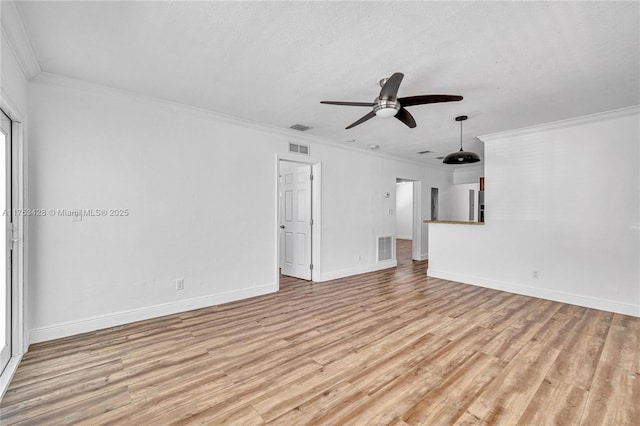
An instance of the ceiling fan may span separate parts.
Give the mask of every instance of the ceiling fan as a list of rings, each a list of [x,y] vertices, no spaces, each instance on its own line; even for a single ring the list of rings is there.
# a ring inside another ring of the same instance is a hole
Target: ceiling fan
[[[326,104],[350,106],[361,106],[370,107],[373,109],[360,119],[346,127],[346,130],[356,126],[376,116],[384,118],[394,117],[401,121],[410,128],[416,128],[415,118],[404,108],[411,106],[433,103],[460,101],[464,97],[457,95],[422,95],[397,98],[397,93],[404,74],[397,72],[390,77],[380,80],[381,91],[378,97],[372,102],[321,101],[321,103]]]

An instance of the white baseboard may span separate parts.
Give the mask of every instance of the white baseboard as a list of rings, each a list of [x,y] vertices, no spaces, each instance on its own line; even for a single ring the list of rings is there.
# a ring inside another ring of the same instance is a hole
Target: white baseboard
[[[421,261],[428,260],[428,254],[421,254],[417,259],[413,259],[416,260]]]
[[[604,299],[580,295],[573,293],[537,288],[524,285],[492,280],[461,274],[450,272],[431,269],[427,269],[427,276],[437,278],[483,287],[499,290],[522,295],[535,297],[570,304],[632,316],[640,317],[640,305],[637,305]]]
[[[323,282],[355,275],[372,272],[397,266],[397,260],[389,260],[385,261],[382,261],[378,263],[370,265],[365,265],[347,269],[325,273],[321,274],[319,282]]]
[[[31,344],[93,331],[139,321],[211,306],[274,292],[278,290],[277,284],[272,283],[258,286],[176,301],[157,305],[91,317],[69,322],[56,324],[39,328],[32,329],[30,333]]]

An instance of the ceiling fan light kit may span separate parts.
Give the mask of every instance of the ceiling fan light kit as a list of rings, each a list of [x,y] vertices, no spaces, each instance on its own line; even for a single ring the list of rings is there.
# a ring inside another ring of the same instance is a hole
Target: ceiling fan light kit
[[[371,102],[320,101],[325,104],[348,106],[361,106],[373,108],[372,110],[358,120],[346,127],[346,130],[356,126],[376,116],[383,118],[395,117],[402,122],[409,128],[416,128],[416,121],[405,107],[433,103],[460,101],[464,97],[457,95],[422,95],[398,98],[397,93],[404,74],[397,72],[390,77],[380,80],[381,89],[378,97]]]
[[[456,121],[460,122],[460,150],[457,152],[451,153],[446,156],[443,161],[444,164],[467,164],[479,162],[480,160],[479,156],[476,153],[464,151],[462,147],[462,122],[468,119],[466,115],[455,117]]]
[[[373,110],[376,116],[383,118],[389,118],[395,116],[398,112],[400,110],[400,106],[398,102],[394,100],[381,100],[377,97],[373,106]]]

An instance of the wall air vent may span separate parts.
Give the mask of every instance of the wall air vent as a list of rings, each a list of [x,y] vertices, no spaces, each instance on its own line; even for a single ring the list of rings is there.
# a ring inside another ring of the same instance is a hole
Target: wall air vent
[[[306,131],[312,129],[312,127],[300,124],[293,124],[295,125],[291,125],[290,128],[295,130],[302,131]]]
[[[310,151],[309,146],[298,144],[293,143],[289,143],[289,152],[302,154],[305,155],[309,155]]]
[[[422,155],[424,154],[433,153],[433,151],[429,150],[426,150],[422,151],[416,153]]]
[[[378,237],[378,241],[377,260],[379,262],[393,259],[393,246],[394,240],[392,236],[385,236],[383,237]]]

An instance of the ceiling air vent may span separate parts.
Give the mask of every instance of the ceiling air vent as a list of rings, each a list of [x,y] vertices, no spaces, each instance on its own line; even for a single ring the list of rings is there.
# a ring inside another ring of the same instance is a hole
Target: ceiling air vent
[[[299,144],[289,143],[289,152],[302,154],[305,155],[309,155],[310,151],[309,146]]]
[[[306,131],[312,128],[312,127],[300,124],[293,124],[295,125],[291,125],[290,128],[295,130],[302,131]]]
[[[429,150],[426,150],[422,151],[416,153],[422,155],[424,154],[433,153],[433,151]]]

